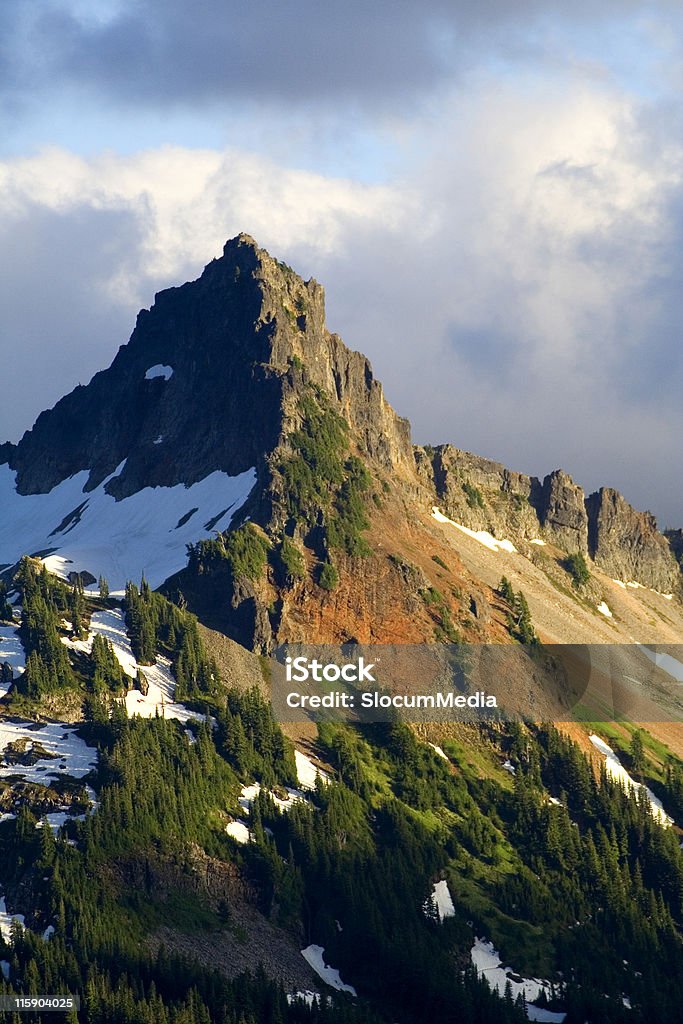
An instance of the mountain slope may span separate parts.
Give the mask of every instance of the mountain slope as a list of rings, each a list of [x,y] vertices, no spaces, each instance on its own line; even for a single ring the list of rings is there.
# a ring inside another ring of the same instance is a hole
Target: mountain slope
[[[277,726],[267,701],[271,651],[281,642],[495,644],[506,653],[532,649],[520,679],[526,717],[551,705],[531,702],[551,651],[535,644],[628,644],[655,694],[675,692],[683,625],[679,570],[652,519],[606,488],[590,497],[559,469],[540,481],[452,447],[413,448],[408,425],[388,406],[365,358],[325,329],[323,291],[239,235],[196,281],[160,294],[110,367],[43,414],[19,444],[0,447],[0,835],[0,985],[4,991],[39,992],[58,982],[83,995],[82,1024],[255,1024],[259,1021],[421,1024],[426,1019],[465,1024],[602,1021],[637,1024],[674,1019],[681,1001],[683,776],[679,727],[660,721],[643,730],[629,718],[555,727],[534,722],[372,723],[353,728],[333,721]],[[632,645],[667,643],[667,654]]]
[[[169,577],[168,590],[178,589],[215,625],[244,644],[264,650],[287,639],[429,641],[437,635],[477,640],[504,640],[506,615],[493,592],[505,566],[520,581],[548,638],[675,642],[681,638],[680,567],[649,513],[636,513],[617,492],[604,489],[590,496],[559,470],[540,481],[451,447],[412,448],[409,425],[390,408],[365,356],[350,351],[325,326],[323,289],[271,257],[246,235],[228,241],[221,258],[210,263],[198,280],[159,294],[111,365],[39,417],[17,445],[1,447],[0,486],[6,514],[0,526],[0,564],[13,565],[25,553],[52,553],[51,567],[107,578],[116,590],[144,571],[156,587]],[[257,574],[241,575],[224,537],[247,519],[259,526],[266,556]],[[467,534],[434,521],[432,506],[460,526],[507,541],[507,551],[480,544],[476,553]],[[592,581],[577,592],[566,560],[576,552],[587,558]],[[436,604],[424,601],[432,588],[441,595]],[[186,569],[188,543],[195,551]]]

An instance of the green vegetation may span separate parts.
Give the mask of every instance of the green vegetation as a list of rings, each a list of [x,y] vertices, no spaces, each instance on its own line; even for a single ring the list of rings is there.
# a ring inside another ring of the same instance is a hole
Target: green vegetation
[[[631,739],[630,750],[631,763],[634,771],[638,774],[642,773],[645,763],[645,751],[643,739],[643,732],[640,728],[634,731]]]
[[[15,582],[20,587],[22,598],[22,618],[19,632],[27,656],[25,673],[16,682],[16,692],[31,699],[38,699],[50,693],[77,688],[77,681],[71,666],[65,646],[61,642],[59,631],[63,615],[80,606],[67,586],[51,577],[45,568],[31,559],[23,558]]]
[[[300,548],[289,538],[284,537],[278,550],[281,571],[287,584],[292,585],[296,580],[303,579],[306,574],[306,569],[304,555]]]
[[[571,576],[574,587],[578,588],[586,584],[590,579],[590,572],[584,555],[580,552],[575,552],[568,556],[563,563],[564,567]]]
[[[140,665],[154,664],[159,648],[170,657],[176,682],[176,696],[179,700],[210,698],[218,692],[220,679],[216,663],[205,656],[200,640],[195,616],[173,604],[162,595],[151,590],[147,581],[143,579],[140,590],[132,583],[127,583],[124,604],[125,618],[134,656]]]
[[[449,571],[449,569],[445,562],[437,555],[435,554],[431,556],[433,561],[442,568],[447,571]]]
[[[535,632],[527,600],[522,591],[515,592],[509,580],[503,575],[498,588],[500,596],[509,604],[508,621],[508,629],[512,637],[523,644],[534,645],[538,644],[538,638]]]
[[[293,453],[282,459],[278,467],[281,476],[286,510],[293,522],[311,527],[322,518],[322,533],[325,547],[342,551],[351,556],[365,556],[371,551],[362,535],[369,525],[365,506],[371,495],[371,477],[361,459],[354,455],[348,455],[348,424],[331,407],[328,399],[321,390],[311,386],[299,400],[300,426],[289,438]]]
[[[13,613],[11,604],[7,597],[7,584],[0,578],[0,621],[13,621]]]
[[[279,467],[283,482],[284,496],[287,512],[295,522],[309,522],[320,509],[328,509],[331,495],[344,481],[344,454],[348,446],[346,422],[329,405],[328,401],[322,394],[311,389],[302,396],[299,402],[301,425],[289,438],[293,451],[291,456],[282,460]]]
[[[165,719],[131,720],[114,700],[116,661],[107,642],[97,643],[73,678],[86,678],[91,711],[82,735],[100,751],[93,779],[99,808],[55,838],[23,802],[12,820],[0,821],[0,857],[5,891],[31,901],[26,931],[14,926],[9,943],[0,939],[0,958],[10,963],[10,979],[0,978],[0,992],[36,993],[61,989],[81,993],[83,1008],[65,1019],[86,1024],[382,1024],[420,1024],[427,1019],[462,1024],[521,1024],[526,1019],[522,1003],[495,997],[467,966],[474,934],[491,939],[507,963],[528,976],[554,978],[555,1008],[568,1011],[567,1021],[598,1020],[618,1024],[676,1019],[683,997],[680,962],[683,951],[683,857],[677,832],[656,823],[645,801],[630,796],[603,771],[598,774],[576,744],[549,725],[479,723],[438,739],[449,760],[442,759],[407,726],[394,722],[352,727],[328,721],[319,727],[318,752],[334,777],[283,812],[270,795],[297,783],[293,750],[258,690],[193,690],[195,703],[215,719],[187,724]],[[148,938],[163,924],[179,938],[237,936],[237,909],[231,886],[216,900],[205,878],[245,883],[259,909],[294,939],[324,945],[326,957],[359,992],[357,1000],[339,995],[321,1006],[288,1005],[285,992],[261,972],[232,979],[159,949]],[[152,592],[145,580],[127,588],[126,612],[141,644],[172,656],[177,674],[182,650],[208,665],[191,616]],[[21,569],[34,651],[49,651],[56,615],[67,609],[73,593],[30,562]],[[683,817],[683,766],[649,736],[626,724],[612,727],[648,779],[655,758],[661,762],[659,793],[668,812]],[[429,893],[436,879],[447,879],[456,915],[439,924],[429,910]],[[239,846],[224,832],[228,816],[247,816],[252,842]],[[237,803],[241,788],[257,779],[263,787],[247,812]],[[438,615],[446,604],[433,587],[423,593],[426,606]],[[48,943],[39,936],[49,923],[57,929]],[[523,605],[501,580],[501,593]],[[501,769],[505,758],[515,767],[514,777]]]
[[[466,481],[461,485],[467,497],[467,503],[471,509],[484,509],[485,505],[482,493],[479,488]]]
[[[327,524],[327,538],[330,547],[340,549],[352,556],[369,555],[370,549],[361,534],[369,525],[364,506],[364,500],[371,483],[370,475],[360,459],[352,455],[345,463],[345,474],[343,482],[335,498],[333,505],[334,511]]]
[[[255,580],[262,576],[266,566],[267,556],[270,546],[264,535],[249,521],[236,530],[219,534],[215,539],[206,539],[187,546],[189,568],[201,574],[211,570],[221,564],[227,564],[234,579],[243,578]]]
[[[420,592],[422,598],[436,622],[434,629],[434,638],[436,642],[449,643],[455,644],[460,643],[462,639],[452,620],[451,611],[442,593],[434,587],[429,587]]]
[[[328,591],[334,590],[338,584],[339,580],[339,575],[337,570],[333,563],[327,561],[322,564],[319,575],[318,582],[321,587]]]

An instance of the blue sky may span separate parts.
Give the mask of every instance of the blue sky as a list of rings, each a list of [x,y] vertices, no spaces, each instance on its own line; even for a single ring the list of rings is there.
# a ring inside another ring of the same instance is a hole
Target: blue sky
[[[226,239],[242,230],[326,288],[329,326],[369,355],[392,403],[412,420],[416,441],[448,441],[541,476],[560,465],[587,488],[615,485],[638,507],[653,509],[663,525],[682,525],[680,437],[683,433],[680,252],[683,238],[682,15],[677,2],[520,0],[336,3],[206,0],[190,5],[174,0],[54,0],[38,5],[6,0],[0,7],[0,229],[5,257],[0,289],[0,355],[6,394],[0,410],[0,438],[18,439],[40,410],[108,363],[157,289],[198,275]]]

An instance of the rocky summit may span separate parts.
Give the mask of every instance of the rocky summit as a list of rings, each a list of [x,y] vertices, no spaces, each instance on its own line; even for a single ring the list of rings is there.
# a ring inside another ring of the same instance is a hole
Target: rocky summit
[[[671,596],[680,591],[681,571],[671,546],[649,513],[636,512],[622,496],[606,487],[590,496],[559,468],[541,481],[449,445],[413,447],[408,422],[391,409],[365,355],[350,350],[326,326],[323,288],[266,253],[246,234],[227,241],[222,256],[210,262],[198,280],[158,293],[151,308],[140,312],[130,341],[120,348],[110,367],[42,413],[17,445],[1,445],[9,525],[0,535],[0,564],[13,565],[23,553],[56,554],[73,571],[96,577],[105,567],[122,587],[129,572],[131,536],[138,529],[142,566],[155,584],[179,588],[215,625],[245,644],[266,649],[285,637],[308,637],[421,640],[434,635],[497,637],[490,587],[499,568],[459,563],[467,531],[502,542],[504,552],[525,552],[557,585],[571,555],[582,555],[592,573]],[[246,524],[267,553],[263,572],[244,572],[226,537]],[[616,601],[595,585],[583,595],[596,606]],[[435,574],[440,563],[453,564],[454,578],[446,589]],[[433,521],[432,507],[462,530],[458,535]],[[432,587],[442,595],[436,605],[423,599]]]

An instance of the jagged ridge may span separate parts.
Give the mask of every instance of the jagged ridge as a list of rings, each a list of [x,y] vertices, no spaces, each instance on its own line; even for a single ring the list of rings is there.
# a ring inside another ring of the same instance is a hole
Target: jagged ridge
[[[390,408],[365,356],[348,349],[325,325],[324,291],[315,280],[304,281],[290,268],[271,257],[245,234],[226,242],[222,258],[211,261],[198,280],[157,294],[152,309],[141,311],[129,343],[120,349],[111,366],[42,414],[17,445],[0,445],[0,458],[16,471],[17,490],[23,495],[48,492],[63,480],[87,469],[86,492],[92,491],[124,463],[122,470],[105,487],[118,500],[149,486],[191,485],[217,470],[236,476],[255,466],[257,483],[243,512],[267,528],[285,528],[276,469],[301,423],[301,398],[310,387],[318,388],[350,427],[350,448],[424,507],[434,499],[463,524],[529,539],[540,533],[563,550],[587,553],[608,573],[668,592],[680,577],[676,561],[650,513],[638,513],[616,492],[606,487],[589,496],[560,469],[540,481],[447,445],[434,449],[411,449],[410,425]]]

